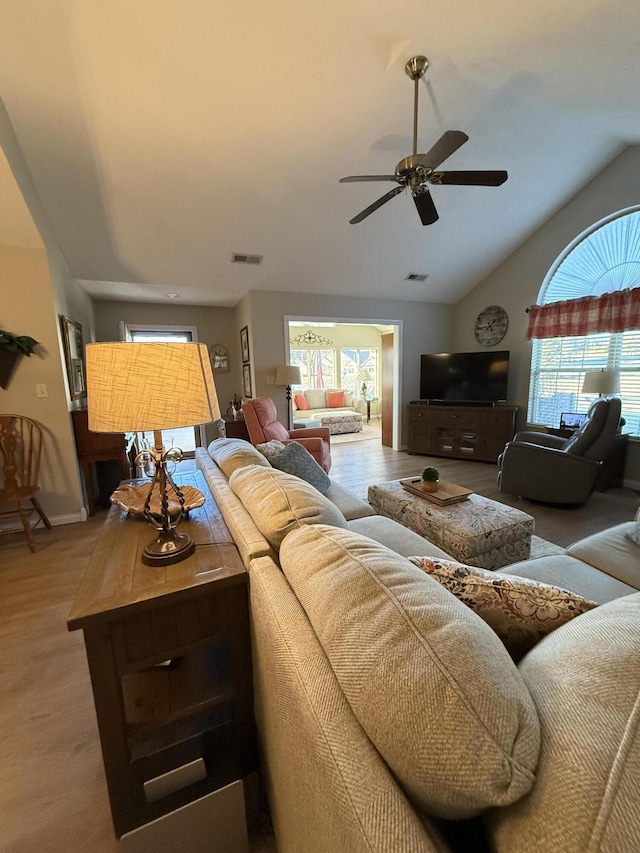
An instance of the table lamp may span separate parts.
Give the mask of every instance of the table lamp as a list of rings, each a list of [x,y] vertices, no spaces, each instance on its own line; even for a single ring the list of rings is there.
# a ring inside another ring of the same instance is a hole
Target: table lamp
[[[361,395],[363,399],[366,399],[368,394],[368,387],[367,383],[371,382],[373,378],[368,370],[363,367],[359,372],[357,379],[357,381],[362,383],[361,390]]]
[[[116,433],[154,431],[154,448],[139,454],[135,464],[152,463],[154,471],[144,506],[144,517],[159,534],[145,549],[141,560],[147,565],[162,566],[179,562],[194,552],[195,545],[189,535],[177,532],[176,528],[185,514],[185,497],[167,470],[167,462],[180,462],[183,453],[177,448],[164,449],[161,430],[193,426],[218,420],[220,413],[207,345],[196,343],[150,343],[116,342],[90,344],[86,348],[88,427],[93,432]],[[151,512],[151,499],[156,484],[160,494],[161,506],[160,518]],[[170,490],[177,499],[179,510],[172,515],[169,505]]]
[[[301,370],[299,366],[283,365],[277,368],[275,384],[287,386],[286,387],[288,425],[287,426],[288,430],[292,430],[292,416],[291,393],[291,385],[301,385]]]
[[[587,372],[586,371],[582,387],[582,394],[593,394],[597,393],[600,396],[618,393],[620,391],[619,374],[618,370],[603,370]]]

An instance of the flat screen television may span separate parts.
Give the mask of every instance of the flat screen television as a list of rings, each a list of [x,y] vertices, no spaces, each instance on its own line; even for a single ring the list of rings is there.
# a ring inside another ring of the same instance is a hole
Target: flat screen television
[[[479,351],[460,353],[434,353],[421,355],[420,394],[422,400],[434,402],[453,404],[506,402],[507,396],[509,365],[509,351]]]

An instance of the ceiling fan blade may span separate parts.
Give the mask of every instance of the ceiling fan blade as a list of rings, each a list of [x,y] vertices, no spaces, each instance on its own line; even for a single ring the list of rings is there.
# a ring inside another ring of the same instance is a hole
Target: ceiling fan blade
[[[430,183],[437,184],[460,185],[495,186],[499,186],[507,180],[509,174],[505,171],[447,171],[445,172],[434,172],[427,179]]]
[[[413,195],[414,201],[423,225],[427,225],[435,223],[439,218],[434,202],[428,190],[423,189],[423,191]]]
[[[429,168],[434,169],[461,147],[469,138],[463,131],[450,130],[445,132],[426,154],[421,157],[420,164]]]
[[[398,179],[396,175],[363,175],[361,176],[350,176],[341,178],[338,182],[352,182],[375,181],[397,181]]]
[[[404,190],[404,187],[395,187],[368,207],[363,210],[356,216],[350,220],[350,224],[356,224],[360,222],[396,195]]]

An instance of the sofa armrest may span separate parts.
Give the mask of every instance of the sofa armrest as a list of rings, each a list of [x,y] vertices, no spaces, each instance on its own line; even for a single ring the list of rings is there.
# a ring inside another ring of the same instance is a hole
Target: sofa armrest
[[[323,448],[323,443],[322,439],[314,437],[310,438],[302,438],[300,439],[295,438],[284,440],[282,443],[286,445],[293,443],[298,443],[305,447],[314,457],[318,462],[318,458],[322,456]]]
[[[640,546],[632,536],[636,531],[636,522],[630,521],[606,529],[575,542],[566,549],[567,554],[592,566],[604,573],[640,591]]]

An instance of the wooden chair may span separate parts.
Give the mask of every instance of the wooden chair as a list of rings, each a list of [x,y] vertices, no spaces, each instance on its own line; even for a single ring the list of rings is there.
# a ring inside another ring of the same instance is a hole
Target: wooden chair
[[[35,511],[39,516],[34,525],[40,520],[50,529],[51,525],[36,496],[39,490],[38,484],[42,441],[42,431],[35,422],[23,416],[2,414],[0,418],[0,519],[19,517],[30,549],[34,553],[35,547],[31,533],[30,515]],[[0,529],[1,533],[14,533],[20,528],[10,527]]]

